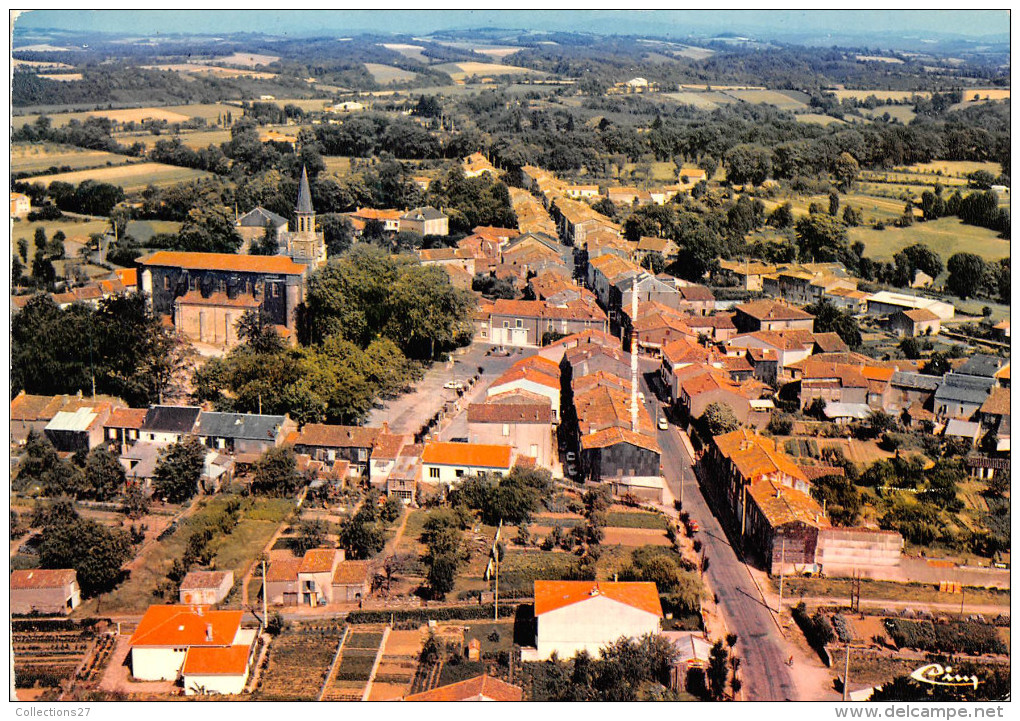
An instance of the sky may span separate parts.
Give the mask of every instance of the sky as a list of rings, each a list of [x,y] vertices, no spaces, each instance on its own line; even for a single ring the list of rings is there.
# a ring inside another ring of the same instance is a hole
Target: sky
[[[421,35],[446,29],[465,29],[487,27],[512,29],[578,31],[604,34],[680,36],[712,34],[722,32],[745,34],[764,39],[803,34],[845,36],[879,34],[980,36],[1009,34],[1009,13],[1005,10],[976,11],[938,10],[635,10],[319,10],[288,11],[251,9],[194,11],[165,10],[35,11],[22,15],[15,21],[15,29],[46,28],[139,34],[259,32],[276,35],[296,35],[353,34],[367,32]]]

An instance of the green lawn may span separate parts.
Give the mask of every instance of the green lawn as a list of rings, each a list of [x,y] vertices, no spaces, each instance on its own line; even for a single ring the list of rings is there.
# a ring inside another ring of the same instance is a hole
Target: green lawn
[[[668,524],[665,517],[658,513],[642,512],[608,512],[607,517],[606,526],[608,527],[667,530]]]
[[[941,255],[944,261],[954,254],[962,251],[974,253],[988,260],[996,260],[1010,255],[1010,244],[1008,240],[1001,239],[995,231],[961,223],[957,218],[949,217],[916,224],[906,228],[898,228],[887,226],[885,230],[877,231],[869,227],[850,228],[849,234],[851,243],[860,240],[865,244],[867,256],[876,260],[891,261],[893,255],[903,248],[916,243],[924,243]],[[870,211],[865,207],[866,217]]]

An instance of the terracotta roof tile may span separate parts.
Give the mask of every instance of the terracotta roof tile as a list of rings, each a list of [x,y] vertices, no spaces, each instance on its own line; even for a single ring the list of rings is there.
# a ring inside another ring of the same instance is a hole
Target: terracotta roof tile
[[[62,588],[76,581],[76,572],[72,569],[30,569],[26,570],[15,570],[10,573],[10,589],[39,589]]]
[[[301,275],[306,271],[306,267],[294,262],[289,256],[259,256],[212,253],[168,251],[159,251],[137,260],[139,264],[145,266],[154,266],[177,267],[195,270],[210,270]]]
[[[300,560],[278,560],[270,563],[266,572],[266,582],[281,582],[296,581],[298,576],[298,570],[303,562]]]
[[[337,566],[332,579],[332,584],[337,585],[357,585],[366,583],[372,565],[372,561],[343,561]]]
[[[771,300],[757,300],[736,306],[736,310],[758,320],[798,320],[815,318],[811,314],[790,305]]]
[[[157,605],[149,607],[130,639],[130,646],[231,646],[236,635],[244,612],[239,610],[212,610],[199,606],[169,605]]]
[[[508,702],[522,701],[524,692],[521,688],[489,676],[483,675],[416,694],[405,697],[405,701],[433,701],[446,702],[469,701],[485,699]]]
[[[1010,388],[993,387],[990,394],[981,406],[980,411],[985,414],[990,415],[1010,415]]]
[[[329,548],[318,548],[306,550],[297,573],[321,573],[329,571],[333,569],[339,555],[338,549]]]
[[[490,402],[469,405],[467,417],[468,423],[508,423],[531,424],[548,424],[552,422],[553,415],[551,407],[548,402],[533,405],[517,404],[501,404]]]
[[[296,445],[319,447],[348,448],[371,448],[380,432],[378,428],[322,424],[310,424],[303,427],[294,441]]]
[[[200,676],[213,675],[245,675],[248,669],[250,647],[246,645],[237,645],[222,647],[193,647],[188,649],[182,669],[184,675]]]
[[[656,584],[649,582],[566,581],[539,580],[534,582],[535,617],[600,596],[605,597],[660,617],[663,615]]]
[[[232,575],[232,572],[220,571],[189,571],[181,583],[179,589],[184,590],[218,588],[228,576]]]
[[[465,467],[510,469],[512,462],[513,448],[508,445],[497,445],[443,442],[430,442],[425,445],[422,455],[422,462],[428,464],[461,466]]]

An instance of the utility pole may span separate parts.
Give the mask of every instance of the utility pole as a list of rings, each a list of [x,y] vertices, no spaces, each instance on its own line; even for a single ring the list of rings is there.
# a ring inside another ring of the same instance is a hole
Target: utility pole
[[[498,621],[498,588],[499,566],[499,551],[497,546],[495,553],[495,581],[494,604],[494,621]]]
[[[848,641],[845,646],[845,665],[843,681],[843,690],[842,699],[844,702],[848,701],[849,691],[848,689],[849,683],[850,645]]]
[[[778,607],[777,611],[780,616],[782,615],[782,606],[784,586],[785,558],[785,535],[782,540],[781,564],[780,569],[779,596]]]
[[[268,624],[267,597],[266,566],[264,557],[261,562],[262,570],[262,595],[263,617],[262,621],[263,629],[264,631]]]

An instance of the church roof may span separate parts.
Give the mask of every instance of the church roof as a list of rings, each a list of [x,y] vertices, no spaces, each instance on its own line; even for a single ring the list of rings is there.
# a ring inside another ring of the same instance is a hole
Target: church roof
[[[297,201],[296,211],[299,213],[315,213],[311,201],[311,197],[306,168],[303,166]]]

